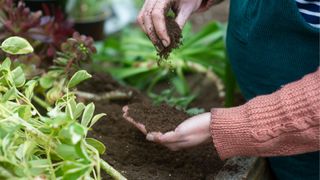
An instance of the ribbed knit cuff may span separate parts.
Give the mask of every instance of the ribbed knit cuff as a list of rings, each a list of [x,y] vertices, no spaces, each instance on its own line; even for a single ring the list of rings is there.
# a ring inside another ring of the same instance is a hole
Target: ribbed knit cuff
[[[211,122],[210,129],[214,145],[219,155],[222,160],[234,156],[234,155],[247,154],[250,148],[244,148],[251,146],[250,143],[252,139],[250,132],[251,128],[250,124],[246,122],[247,116],[245,110],[245,105],[237,107],[231,108],[215,108],[211,110]]]

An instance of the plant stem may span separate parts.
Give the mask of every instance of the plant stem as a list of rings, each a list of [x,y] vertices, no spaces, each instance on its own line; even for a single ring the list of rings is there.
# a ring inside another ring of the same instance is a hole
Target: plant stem
[[[110,165],[105,161],[101,159],[100,162],[101,168],[113,178],[113,179],[118,180],[128,180],[125,177],[116,170]]]
[[[44,108],[49,111],[52,109],[50,105],[46,102],[44,101],[40,98],[36,96],[33,96],[32,99],[37,103]]]
[[[75,94],[79,96],[80,97],[87,99],[96,101],[107,100],[126,100],[131,98],[132,96],[132,92],[123,92],[116,90],[114,91],[112,91],[104,93],[100,95],[93,94],[88,92],[76,91],[75,90]]]

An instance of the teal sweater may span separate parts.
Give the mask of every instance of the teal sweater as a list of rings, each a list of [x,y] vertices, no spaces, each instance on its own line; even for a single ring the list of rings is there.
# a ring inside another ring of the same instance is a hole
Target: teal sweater
[[[295,81],[307,74],[316,71],[320,64],[319,57],[319,29],[311,26],[302,17],[294,0],[230,0],[230,10],[229,23],[227,35],[227,47],[230,60],[239,85],[247,101],[255,96],[272,93],[285,84]],[[276,157],[268,159],[272,169],[278,179],[282,179],[295,180],[295,179],[308,180],[319,179],[319,152],[315,152],[301,155],[285,157]]]

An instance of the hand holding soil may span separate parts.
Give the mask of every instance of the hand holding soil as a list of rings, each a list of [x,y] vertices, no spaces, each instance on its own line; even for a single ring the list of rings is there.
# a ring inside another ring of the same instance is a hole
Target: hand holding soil
[[[211,142],[210,127],[210,113],[205,113],[195,116],[188,118],[186,114],[182,112],[170,107],[166,105],[162,105],[158,107],[149,106],[144,104],[133,104],[123,108],[124,115],[123,116],[128,122],[132,124],[139,129],[142,133],[146,135],[147,140],[158,143],[165,146],[171,150],[175,151],[196,146],[202,144]]]

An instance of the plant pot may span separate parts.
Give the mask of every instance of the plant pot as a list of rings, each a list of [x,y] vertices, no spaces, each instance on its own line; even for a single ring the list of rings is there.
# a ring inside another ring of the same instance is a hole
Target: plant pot
[[[57,8],[61,6],[60,5],[59,1],[55,0],[24,0],[24,3],[25,1],[27,7],[29,7],[31,11],[37,11],[41,10],[43,12],[45,11],[46,7],[48,7],[51,13],[52,12],[54,11],[51,11]]]
[[[92,21],[74,21],[74,29],[80,33],[85,35],[90,36],[95,40],[100,40],[104,39],[105,36],[104,31],[104,27],[105,19],[100,19],[102,20]]]
[[[105,22],[109,16],[110,15],[109,12],[106,11],[96,16],[87,17],[77,18],[71,18],[71,20],[74,24],[74,29],[80,33],[85,35],[90,36],[95,40],[102,40],[105,38],[104,27]]]

